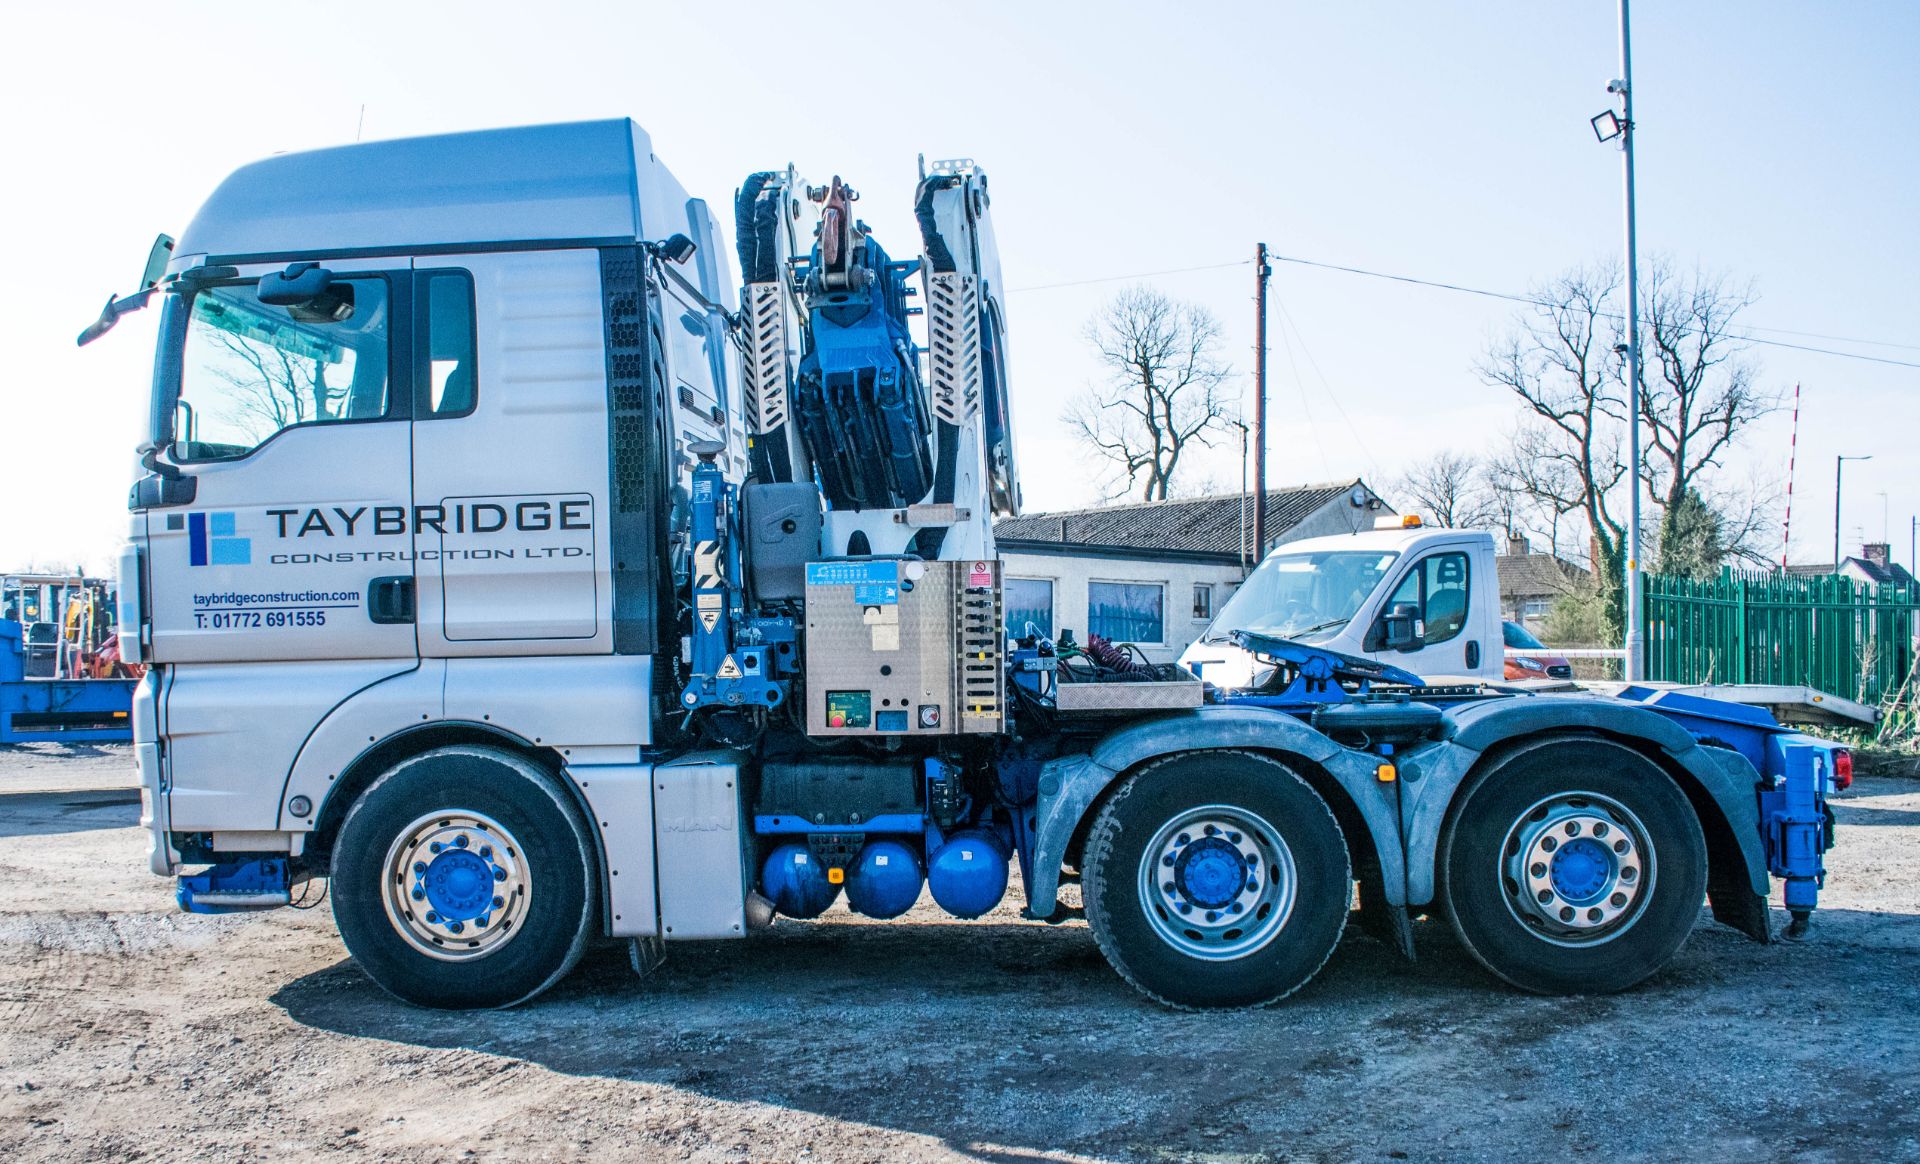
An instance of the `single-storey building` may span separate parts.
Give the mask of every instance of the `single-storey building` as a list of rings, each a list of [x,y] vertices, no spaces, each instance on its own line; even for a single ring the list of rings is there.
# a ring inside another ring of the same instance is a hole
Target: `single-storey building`
[[[1154,661],[1171,661],[1201,634],[1252,567],[1252,498],[1234,494],[1018,516],[997,521],[994,533],[1002,560],[1007,623],[1014,635],[1028,634],[1028,626],[1050,637],[1069,629],[1082,641],[1088,632],[1137,645]],[[1304,538],[1371,528],[1378,517],[1395,513],[1361,479],[1269,490],[1265,501],[1268,547]]]

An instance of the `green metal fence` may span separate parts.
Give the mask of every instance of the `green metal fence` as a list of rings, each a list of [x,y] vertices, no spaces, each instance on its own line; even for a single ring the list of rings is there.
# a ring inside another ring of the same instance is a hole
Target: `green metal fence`
[[[1920,590],[1912,586],[1868,586],[1840,576],[1809,577],[1724,570],[1718,577],[1706,579],[1650,574],[1645,579],[1646,677],[1657,681],[1800,684],[1867,703],[1878,703],[1896,695],[1914,667],[1916,629],[1920,629]]]

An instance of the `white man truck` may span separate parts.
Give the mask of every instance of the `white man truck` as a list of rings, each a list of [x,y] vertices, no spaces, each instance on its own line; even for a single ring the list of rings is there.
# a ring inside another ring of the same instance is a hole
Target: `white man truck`
[[[1310,979],[1339,941],[1358,887],[1362,916],[1410,956],[1415,914],[1443,915],[1488,970],[1529,991],[1610,991],[1636,984],[1672,958],[1709,900],[1716,916],[1765,942],[1774,877],[1797,915],[1812,909],[1831,832],[1825,797],[1849,776],[1846,753],[1741,706],[1640,691],[1617,698],[1519,695],[1448,685],[1316,642],[1304,625],[1238,635],[1262,674],[1227,686],[1139,662],[1119,645],[1016,638],[1005,629],[990,521],[1018,507],[1003,294],[986,175],[968,160],[923,167],[915,193],[918,257],[893,260],[852,213],[858,194],[838,180],[810,188],[789,170],[753,173],[735,196],[736,286],[713,214],[676,184],[636,125],[622,120],[371,143],[272,158],[236,171],[81,340],[150,303],[161,313],[152,395],[120,585],[123,650],[149,666],[133,712],[152,865],[199,912],[283,905],[303,882],[327,877],[341,937],[362,968],[401,999],[447,1008],[510,1005],[553,985],[596,938],[629,941],[642,968],[678,941],[745,938],[777,916],[816,918],[839,900],[869,918],[899,917],[926,893],[952,916],[978,919],[1002,902],[1017,860],[1028,918],[1069,920],[1062,887],[1077,882],[1086,920],[1115,969],[1150,996],[1177,1006],[1237,1008],[1281,999]],[[1405,612],[1388,612],[1386,636],[1416,634]]]

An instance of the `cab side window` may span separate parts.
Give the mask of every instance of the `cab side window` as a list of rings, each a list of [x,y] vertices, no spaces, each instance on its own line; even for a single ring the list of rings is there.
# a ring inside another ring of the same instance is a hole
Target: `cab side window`
[[[185,461],[233,460],[245,456],[281,431],[298,426],[385,419],[389,414],[389,294],[385,278],[359,275],[334,278],[314,301],[292,307],[261,303],[253,280],[207,287],[193,296],[182,355],[174,456]]]
[[[465,416],[474,410],[477,390],[474,291],[471,277],[463,271],[423,272],[418,283],[424,355],[418,415],[423,419]]]
[[[1470,599],[1468,555],[1462,552],[1444,552],[1425,557],[1409,571],[1389,601],[1389,605],[1411,604],[1416,607],[1424,624],[1424,641],[1427,646],[1442,643],[1458,636],[1466,626]]]

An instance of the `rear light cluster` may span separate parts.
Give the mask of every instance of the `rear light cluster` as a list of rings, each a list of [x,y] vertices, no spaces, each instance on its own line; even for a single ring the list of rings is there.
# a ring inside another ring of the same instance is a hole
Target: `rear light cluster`
[[[1836,791],[1844,791],[1851,787],[1853,780],[1853,758],[1850,750],[1842,748],[1833,751],[1833,783]]]

